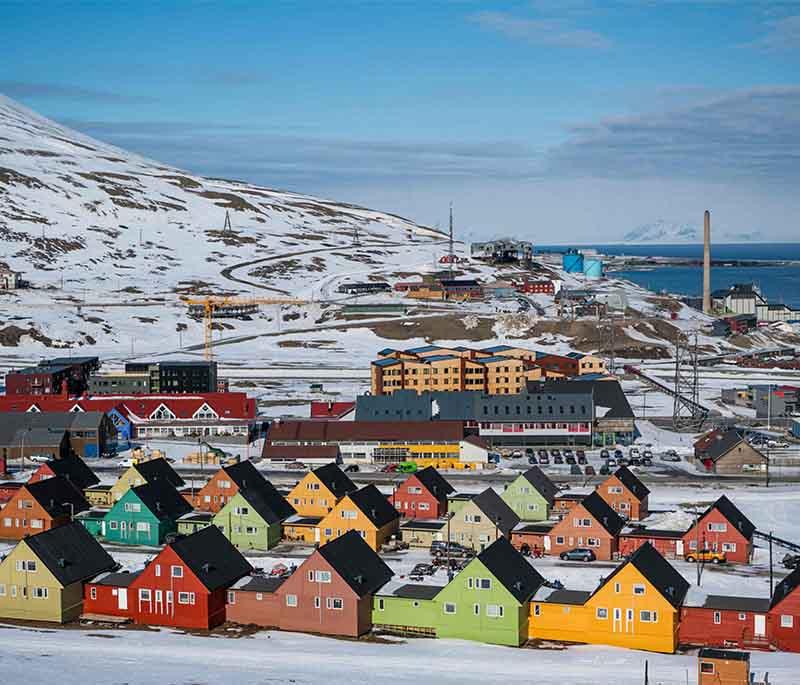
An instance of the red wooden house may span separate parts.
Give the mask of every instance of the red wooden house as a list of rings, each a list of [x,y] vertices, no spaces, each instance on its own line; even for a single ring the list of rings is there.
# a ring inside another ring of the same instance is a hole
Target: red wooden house
[[[689,593],[681,609],[678,636],[679,643],[683,645],[726,648],[733,647],[744,649],[769,649],[767,618],[771,600],[759,598],[713,595],[695,595],[694,588]]]
[[[702,514],[694,525],[683,535],[684,556],[689,557],[692,551],[704,549],[725,552],[728,562],[741,563],[750,563],[753,551],[753,534],[757,528],[724,494]]]
[[[772,645],[781,651],[800,652],[800,589],[800,569],[796,569],[775,588],[769,607],[769,635]]]
[[[597,487],[597,491],[604,500],[617,512],[624,518],[632,520],[640,520],[645,518],[649,515],[648,504],[649,490],[627,467],[623,466],[618,469]]]
[[[83,615],[88,618],[94,616],[101,617],[105,616],[133,618],[132,598],[129,594],[129,587],[142,571],[132,573],[126,572],[109,572],[103,573],[84,584],[84,594]]]
[[[454,488],[444,479],[434,467],[430,466],[411,475],[402,483],[398,487],[389,498],[390,503],[395,507],[402,517],[410,519],[418,519],[441,518],[446,515],[448,506],[448,495],[454,492]]]
[[[229,590],[227,612],[229,620],[293,631],[357,637],[369,631],[372,626],[372,598],[374,593],[392,578],[392,571],[359,535],[356,531],[350,531],[322,546],[306,559],[290,577],[281,582],[262,578],[244,579]]]
[[[625,522],[600,496],[597,492],[593,492],[574,507],[554,526],[544,540],[544,548],[547,553],[557,556],[561,553],[577,547],[587,547],[593,550],[598,560],[611,560],[618,551],[618,536]]]
[[[683,538],[686,531],[680,531],[653,529],[637,526],[628,526],[619,535],[619,553],[626,556],[631,554],[647,542],[657,549],[661,555],[668,559],[683,558],[684,548]]]
[[[132,580],[124,574],[115,574],[85,585],[84,612],[90,614],[128,615],[137,624],[171,626],[190,629],[210,629],[226,621],[226,593],[229,587],[252,571],[252,567],[216,526],[208,526],[191,535],[183,537],[168,545],[141,571]],[[127,609],[120,605],[120,593],[124,596]],[[118,603],[114,609],[114,596]]]

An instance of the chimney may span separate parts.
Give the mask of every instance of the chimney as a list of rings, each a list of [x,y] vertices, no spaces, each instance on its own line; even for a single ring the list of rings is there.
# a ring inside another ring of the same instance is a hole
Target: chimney
[[[707,209],[704,215],[704,239],[703,262],[703,312],[710,315],[712,310],[711,295],[710,260],[711,260],[710,251],[711,236],[710,213]]]

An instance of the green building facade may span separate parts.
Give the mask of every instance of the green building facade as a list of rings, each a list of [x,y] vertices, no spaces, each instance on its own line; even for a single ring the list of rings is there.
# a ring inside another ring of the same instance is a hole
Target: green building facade
[[[282,534],[282,524],[280,520],[266,513],[258,504],[250,491],[240,491],[213,517],[213,525],[217,526],[238,550],[269,550],[280,542]]]

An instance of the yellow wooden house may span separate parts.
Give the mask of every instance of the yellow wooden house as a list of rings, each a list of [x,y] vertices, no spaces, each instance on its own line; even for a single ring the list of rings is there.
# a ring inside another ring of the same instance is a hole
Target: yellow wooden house
[[[368,485],[343,497],[332,510],[317,524],[315,541],[324,544],[352,530],[356,530],[374,551],[379,551],[382,545],[398,532],[400,515],[384,495],[380,493],[374,485]]]
[[[167,482],[177,489],[182,487],[186,484],[165,458],[155,458],[147,461],[137,463],[129,467],[112,486],[110,491],[112,504],[122,498],[129,489],[158,480]]]
[[[532,599],[530,605],[529,638],[591,644],[600,644],[672,654],[677,649],[680,608],[689,587],[688,582],[647,542],[604,580],[594,592],[587,592],[541,588]]]
[[[314,470],[305,475],[290,492],[287,499],[300,517],[325,517],[345,495],[359,489],[335,463],[330,463]]]

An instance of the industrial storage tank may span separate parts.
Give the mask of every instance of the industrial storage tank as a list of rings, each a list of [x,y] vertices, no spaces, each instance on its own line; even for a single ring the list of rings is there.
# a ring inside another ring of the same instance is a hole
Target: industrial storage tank
[[[587,278],[598,279],[603,277],[603,264],[602,260],[593,258],[584,260],[583,267],[583,273]]]
[[[562,260],[562,268],[568,273],[582,273],[584,265],[584,256],[579,252],[572,250],[563,255]]]

